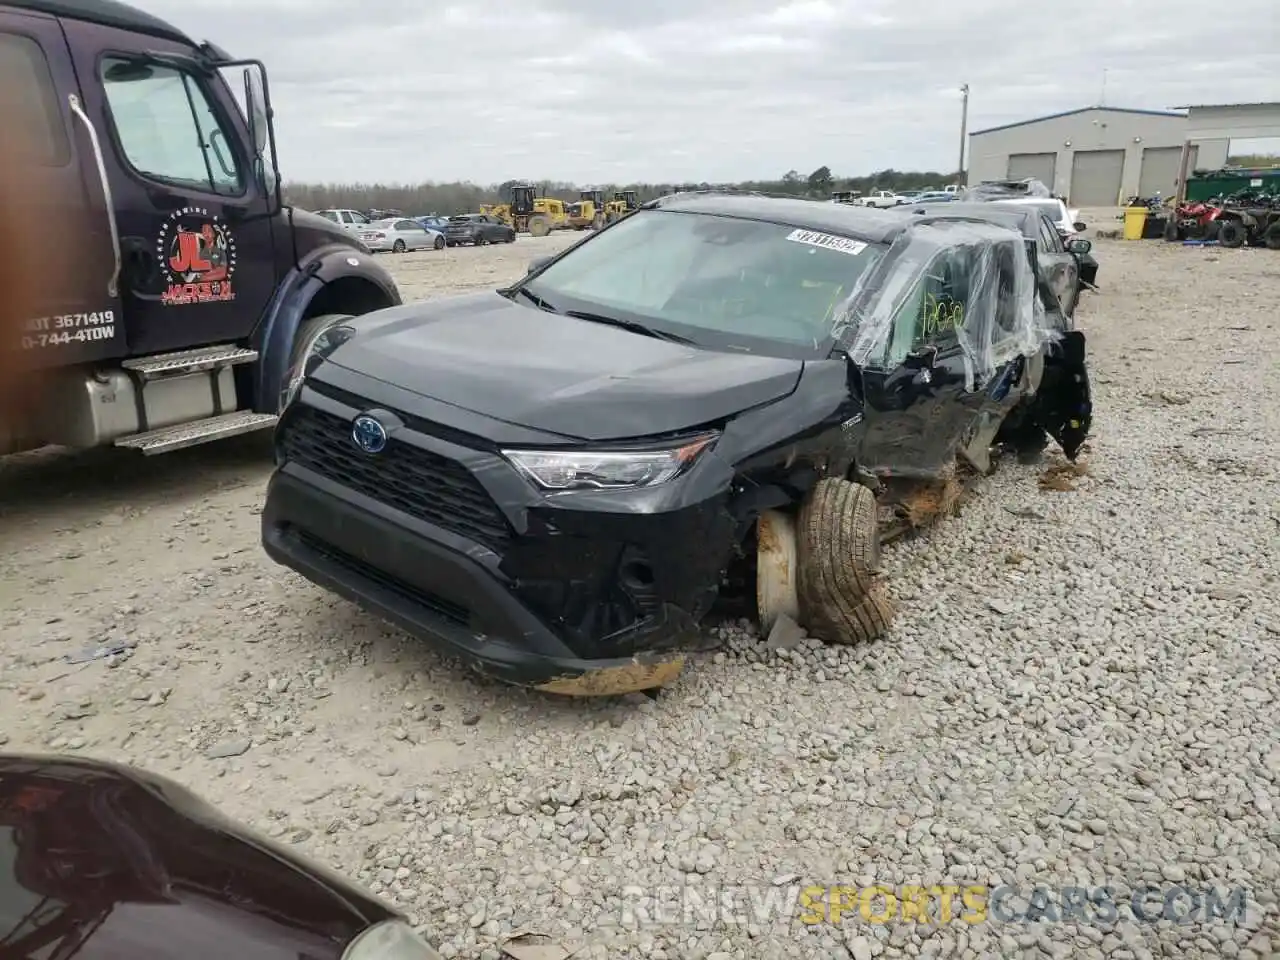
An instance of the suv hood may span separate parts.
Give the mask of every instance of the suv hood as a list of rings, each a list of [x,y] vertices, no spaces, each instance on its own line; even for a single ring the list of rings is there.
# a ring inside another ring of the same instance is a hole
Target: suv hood
[[[799,360],[712,351],[665,341],[616,328],[519,305],[492,291],[430,303],[408,305],[367,315],[356,322],[359,334],[339,348],[315,374],[322,381],[324,366],[333,365],[392,384],[413,393],[512,424],[582,440],[599,441],[658,435],[710,423],[786,396],[794,390],[805,365]]]

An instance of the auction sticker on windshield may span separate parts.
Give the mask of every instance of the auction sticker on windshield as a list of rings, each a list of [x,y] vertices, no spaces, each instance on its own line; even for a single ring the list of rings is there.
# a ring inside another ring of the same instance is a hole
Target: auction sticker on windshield
[[[786,236],[786,240],[821,247],[856,256],[866,249],[867,243],[848,238],[805,229],[796,229]]]

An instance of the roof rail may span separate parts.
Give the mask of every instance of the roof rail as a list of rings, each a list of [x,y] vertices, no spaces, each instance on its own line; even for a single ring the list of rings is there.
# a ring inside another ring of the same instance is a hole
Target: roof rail
[[[744,196],[779,199],[804,200],[811,198],[799,197],[792,194],[745,189],[729,187],[700,189],[692,191],[679,191],[656,198],[641,205],[642,209],[653,209],[677,198],[686,198],[698,196]]]

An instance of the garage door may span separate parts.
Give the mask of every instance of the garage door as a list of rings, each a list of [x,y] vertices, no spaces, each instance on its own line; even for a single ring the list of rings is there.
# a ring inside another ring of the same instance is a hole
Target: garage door
[[[1158,193],[1167,198],[1175,194],[1181,161],[1181,147],[1168,147],[1166,148],[1148,148],[1143,151],[1139,191],[1141,197],[1151,197]],[[1197,162],[1198,149],[1197,145],[1191,145],[1188,171],[1194,170]]]
[[[1025,153],[1010,155],[1008,160],[1007,177],[1012,180],[1034,178],[1039,180],[1051,189],[1053,188],[1056,163],[1056,153]]]
[[[1071,204],[1076,207],[1115,207],[1123,202],[1120,195],[1124,163],[1124,150],[1109,150],[1105,151],[1077,151],[1074,156],[1071,185],[1069,196]]]

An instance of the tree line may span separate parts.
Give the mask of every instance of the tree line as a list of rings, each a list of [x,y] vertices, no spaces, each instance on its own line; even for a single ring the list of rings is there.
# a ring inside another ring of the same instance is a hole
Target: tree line
[[[361,210],[398,210],[410,215],[451,215],[478,211],[480,205],[508,200],[513,181],[489,185],[462,182],[427,182],[415,184],[352,183],[316,184],[286,181],[283,190],[288,202],[307,210],[346,208]],[[590,185],[604,191],[607,199],[620,190],[635,190],[641,202],[666,194],[680,187],[701,189],[730,188],[826,200],[835,190],[904,190],[943,186],[955,180],[955,175],[932,171],[912,172],[889,169],[858,177],[835,176],[828,166],[823,166],[806,176],[792,169],[776,180],[757,180],[734,183],[639,183]],[[569,201],[578,200],[581,186],[563,181],[531,181],[538,189],[538,195]]]

